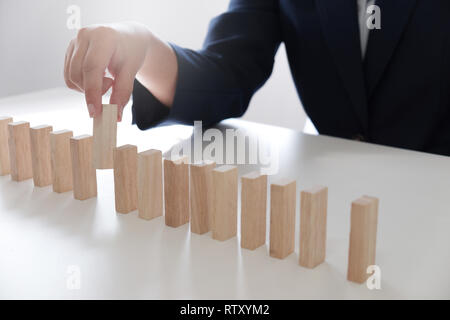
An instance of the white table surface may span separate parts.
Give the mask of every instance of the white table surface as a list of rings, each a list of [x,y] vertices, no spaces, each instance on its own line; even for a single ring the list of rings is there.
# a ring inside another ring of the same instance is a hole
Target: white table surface
[[[283,261],[268,257],[268,244],[254,251],[240,249],[238,237],[221,243],[213,240],[209,235],[190,234],[189,224],[176,229],[166,227],[162,217],[149,221],[140,220],[135,212],[123,216],[115,212],[112,170],[98,171],[98,198],[82,202],[74,200],[70,192],[60,195],[52,192],[51,187],[34,189],[32,180],[19,183],[11,181],[9,176],[0,177],[0,298],[127,299],[301,299],[317,298],[332,299],[450,298],[450,158],[321,136],[309,136],[295,131],[237,120],[229,120],[224,123],[231,127],[242,128],[268,141],[277,143],[280,154],[280,169],[278,175],[269,177],[269,182],[280,177],[296,178],[298,191],[317,185],[327,185],[329,190],[327,261],[312,271],[298,266],[299,209],[297,205],[296,252]],[[0,99],[0,115],[11,115],[16,120],[28,120],[32,125],[51,124],[55,130],[72,129],[76,135],[92,132],[92,125],[85,109],[82,96],[64,88]],[[347,282],[346,277],[351,201],[365,194],[380,198],[377,252],[377,262],[382,272],[381,290],[369,290],[366,286]],[[118,145],[129,143],[138,145],[140,151],[153,147],[167,152],[173,145],[190,136],[192,128],[184,126],[162,127],[143,132],[130,125],[130,111],[128,107],[123,123],[119,124]],[[75,291],[68,288],[68,266],[77,266],[81,272],[81,288]],[[239,166],[240,174],[253,170],[255,166]]]

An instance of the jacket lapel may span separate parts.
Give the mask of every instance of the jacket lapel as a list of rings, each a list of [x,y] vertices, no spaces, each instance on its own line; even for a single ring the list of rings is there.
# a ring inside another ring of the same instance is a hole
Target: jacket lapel
[[[359,26],[358,22],[356,0],[316,0],[318,10],[324,34],[324,36],[344,84],[348,92],[355,111],[358,116],[365,131],[367,131],[368,127],[367,98],[366,98],[364,77],[359,34]]]
[[[381,9],[381,29],[377,29],[371,30],[365,59],[364,68],[368,98],[370,99],[374,92],[395,50],[410,17],[417,0],[377,0],[376,3]]]

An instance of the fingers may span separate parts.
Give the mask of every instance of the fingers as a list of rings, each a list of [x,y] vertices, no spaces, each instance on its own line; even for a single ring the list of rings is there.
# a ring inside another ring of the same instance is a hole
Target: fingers
[[[125,66],[116,77],[112,88],[112,92],[110,100],[110,104],[118,104],[118,121],[122,121],[123,110],[129,100],[132,93],[134,80],[134,74],[131,68]]]
[[[64,64],[64,80],[68,88],[79,91],[81,91],[70,79],[69,75],[69,71],[70,61],[73,55],[75,45],[73,39],[69,44],[69,45],[66,52]]]
[[[74,46],[73,54],[69,63],[69,79],[72,83],[78,87],[81,92],[84,88],[83,83],[83,76],[82,69],[84,62],[89,43],[88,41],[77,41]]]
[[[88,48],[81,67],[86,102],[91,117],[95,117],[101,114],[102,106],[102,96],[112,86],[113,80],[104,76],[105,71],[111,59],[114,50],[106,43],[97,42],[91,44]]]
[[[102,108],[102,96],[112,87],[112,92],[110,103],[118,105],[118,122],[122,119],[123,108],[130,98],[136,73],[144,58],[147,48],[139,34],[135,35],[128,29],[120,33],[121,28],[116,29],[110,26],[91,26],[80,30],[76,39],[72,40],[67,49],[64,66],[64,77],[67,87],[85,93],[85,98],[91,118],[101,114]],[[111,71],[114,80],[104,75],[107,69]]]

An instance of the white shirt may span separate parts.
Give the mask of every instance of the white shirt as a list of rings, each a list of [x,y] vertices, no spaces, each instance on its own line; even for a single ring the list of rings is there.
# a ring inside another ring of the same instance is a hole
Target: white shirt
[[[367,7],[374,4],[376,0],[357,0],[358,12],[359,21],[360,35],[360,41],[361,45],[362,57],[364,58],[366,50],[369,37],[369,33],[370,31],[368,27],[367,26],[367,20],[369,16],[367,13]]]

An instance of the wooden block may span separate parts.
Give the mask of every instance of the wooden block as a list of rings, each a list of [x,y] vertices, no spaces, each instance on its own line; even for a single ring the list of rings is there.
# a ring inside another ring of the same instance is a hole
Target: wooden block
[[[125,145],[114,149],[114,176],[115,198],[115,206],[117,212],[125,214],[133,211],[137,209],[137,198],[138,194],[137,189],[137,147],[133,145]]]
[[[139,217],[145,220],[149,220],[160,217],[164,214],[163,210],[163,193],[162,170],[162,153],[158,150],[149,150],[139,153],[138,158],[138,205]]]
[[[237,209],[238,187],[238,171],[236,166],[229,166],[222,166],[213,170],[213,187],[214,191],[213,198],[213,213],[212,236],[214,240],[225,241],[237,235]]]
[[[73,136],[73,131],[62,130],[60,131],[55,131],[50,133],[51,158],[52,164],[52,177],[53,191],[57,193],[64,193],[73,190],[73,184],[72,161],[70,147],[70,140]]]
[[[52,177],[51,154],[50,140],[49,135],[53,130],[52,126],[44,125],[40,126],[37,126],[30,129],[31,152],[32,158],[33,178],[35,187],[44,187],[48,186],[52,184]]]
[[[172,160],[164,159],[164,185],[165,207],[165,222],[167,226],[178,227],[189,222],[190,209],[189,200],[189,172],[188,157],[183,157],[181,158]]]
[[[301,193],[300,233],[300,247],[299,264],[304,267],[309,268],[314,268],[325,261],[326,251],[327,227],[327,214],[328,188],[324,187],[317,187],[312,189],[303,191]]]
[[[283,180],[279,182],[271,185],[271,205],[270,228],[270,256],[276,258],[283,259],[290,255],[294,251],[295,241],[295,222],[296,200],[296,181],[290,180]]]
[[[347,280],[358,283],[364,283],[371,274],[367,274],[367,268],[372,265],[375,265],[377,228],[378,218],[378,213],[379,199],[372,197],[365,196],[352,203],[351,214],[351,225],[349,250],[348,269]]]
[[[93,137],[88,135],[82,135],[70,139],[70,144],[72,165],[73,183],[74,198],[78,200],[85,200],[97,196],[97,185],[96,172],[93,163]]]
[[[30,179],[33,177],[31,153],[30,130],[30,126],[29,122],[12,122],[8,124],[8,129],[9,136],[8,138],[9,144],[10,164],[12,181],[22,181]]]
[[[93,123],[94,151],[94,167],[97,169],[113,169],[113,151],[116,146],[117,132],[117,125],[118,109],[117,105],[104,104],[101,115],[94,118]]]
[[[266,240],[266,223],[267,201],[267,176],[259,174],[258,172],[254,172],[241,177],[241,247],[248,249],[253,250],[265,244]]]
[[[8,136],[8,124],[12,122],[14,118],[8,117],[0,117],[0,176],[4,176],[10,174],[10,159],[9,155]]]
[[[215,162],[206,161],[198,164],[192,164],[190,167],[190,195],[191,217],[190,222],[191,232],[199,234],[203,234],[210,231],[212,222],[213,198],[212,189],[213,184],[212,171],[216,166]]]
[[[148,150],[138,154],[138,207],[139,217],[146,220],[150,220],[163,215],[163,191],[162,168],[162,152],[158,150]]]

